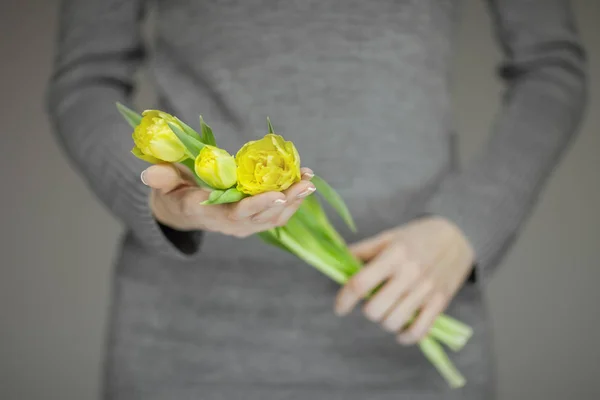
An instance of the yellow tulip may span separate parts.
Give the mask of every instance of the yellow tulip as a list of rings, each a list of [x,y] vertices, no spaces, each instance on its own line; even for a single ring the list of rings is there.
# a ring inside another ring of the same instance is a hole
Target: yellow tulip
[[[195,161],[195,172],[204,182],[216,189],[228,189],[235,185],[237,181],[236,164],[234,157],[224,150],[210,145],[203,147]]]
[[[283,191],[301,179],[300,168],[300,157],[293,143],[285,140],[282,136],[274,134],[267,134],[263,139],[246,143],[238,152],[236,156],[238,184],[237,189],[245,194],[254,195],[269,191]]]
[[[179,140],[175,134],[168,125],[169,122],[180,125],[176,118],[166,113],[155,110],[145,110],[142,115],[143,117],[140,123],[134,130],[132,135],[135,145],[132,152],[135,156],[143,160],[151,163],[170,162],[180,162],[188,158],[184,146]]]

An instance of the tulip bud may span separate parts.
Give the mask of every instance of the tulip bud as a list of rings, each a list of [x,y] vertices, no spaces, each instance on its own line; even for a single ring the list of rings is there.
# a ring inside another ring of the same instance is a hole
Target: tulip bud
[[[134,130],[132,137],[135,145],[131,152],[137,157],[148,162],[154,163],[167,162],[180,162],[188,158],[185,148],[175,134],[168,125],[169,122],[180,125],[176,118],[166,113],[155,110],[148,110],[143,112],[143,116],[141,122]]]
[[[224,150],[210,145],[203,147],[195,161],[195,171],[199,178],[215,189],[228,189],[235,185],[237,181],[236,163],[234,157]]]

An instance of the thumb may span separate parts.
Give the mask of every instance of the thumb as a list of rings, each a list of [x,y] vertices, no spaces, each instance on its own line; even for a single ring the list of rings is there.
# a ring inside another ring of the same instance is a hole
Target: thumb
[[[383,233],[361,241],[356,243],[352,244],[349,248],[353,255],[364,262],[372,260],[374,258],[388,246],[391,241],[393,236],[392,232],[383,232]]]
[[[143,171],[140,178],[144,184],[165,194],[170,192],[183,185],[187,184],[186,180],[182,177],[181,173],[177,167],[171,164],[158,164],[150,167]]]

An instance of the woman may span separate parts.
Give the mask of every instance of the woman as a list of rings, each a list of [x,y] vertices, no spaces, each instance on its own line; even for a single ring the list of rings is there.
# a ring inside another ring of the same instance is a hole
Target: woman
[[[145,55],[139,28],[150,2],[141,0],[63,1],[56,69],[49,90],[49,109],[64,148],[93,191],[127,228],[117,260],[105,377],[105,399],[415,399],[477,399],[493,397],[488,328],[481,287],[517,233],[541,187],[577,128],[585,103],[585,59],[566,0],[498,0],[488,2],[507,60],[501,72],[509,91],[488,144],[466,170],[456,170],[447,79],[458,4],[452,0],[352,1],[156,1],[158,18],[151,57]],[[202,112],[217,133],[221,146],[231,151],[262,135],[265,115],[271,115],[277,131],[296,143],[304,164],[326,178],[346,199],[359,227],[360,236],[346,236],[367,266],[341,290],[309,266],[261,243],[251,234],[285,223],[313,188],[311,169],[305,168],[302,181],[283,193],[265,193],[232,206],[199,206],[207,194],[195,186],[184,168],[145,165],[131,155],[130,131],[116,111],[115,102],[129,103],[136,69],[145,60],[151,64],[160,101],[156,108],[169,110],[190,123]],[[452,391],[414,345],[442,310],[474,326],[475,337],[453,360],[469,381],[463,389]],[[358,311],[355,306],[366,293],[383,282],[383,289]],[[416,310],[420,317],[406,330],[402,326]]]

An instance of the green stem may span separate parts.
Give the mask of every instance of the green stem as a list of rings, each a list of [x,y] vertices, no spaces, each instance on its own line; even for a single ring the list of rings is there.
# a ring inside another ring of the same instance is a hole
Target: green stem
[[[287,231],[282,230],[279,237],[280,242],[297,256],[313,266],[330,278],[340,284],[344,284],[347,280],[347,276],[336,268],[326,262],[316,254],[305,250],[300,243],[293,239]]]
[[[448,347],[453,351],[456,352],[462,349],[465,345],[468,340],[468,337],[451,332],[446,331],[435,322],[429,333],[430,336]]]
[[[429,336],[427,336],[419,342],[419,346],[424,354],[449,384],[451,388],[459,388],[465,385],[466,381],[464,377],[456,368],[452,362],[448,357],[440,344],[436,342],[436,340]]]
[[[436,320],[436,324],[445,331],[450,333],[454,333],[459,335],[464,336],[468,339],[472,336],[473,332],[472,328],[466,324],[456,319],[442,313]]]

